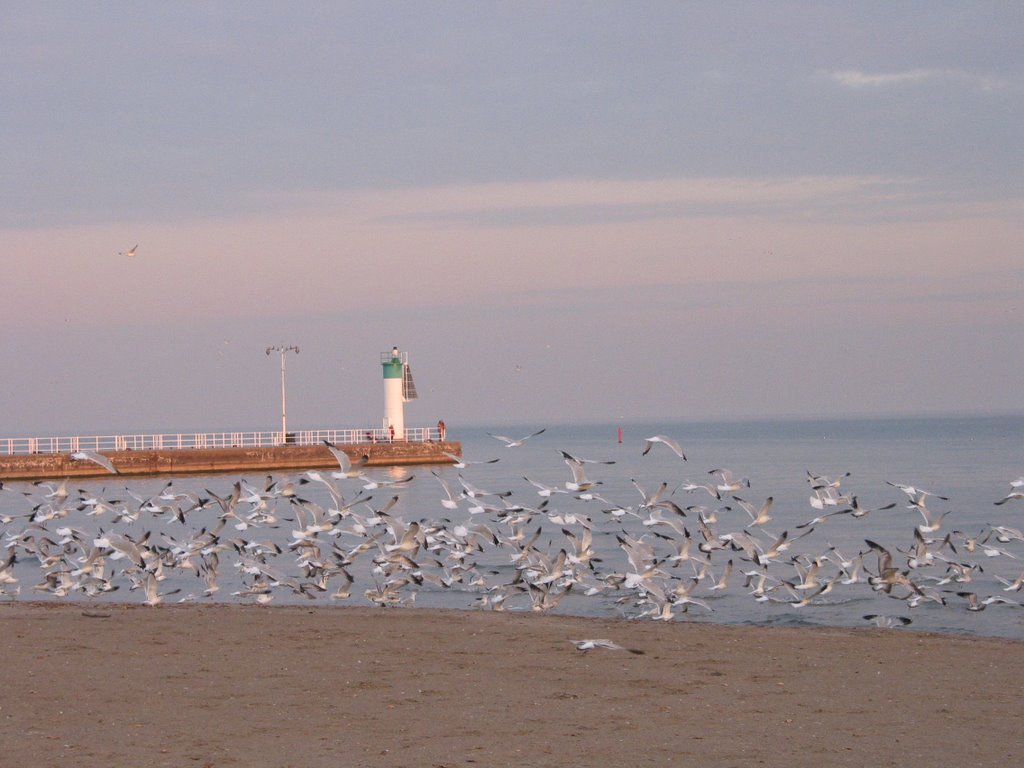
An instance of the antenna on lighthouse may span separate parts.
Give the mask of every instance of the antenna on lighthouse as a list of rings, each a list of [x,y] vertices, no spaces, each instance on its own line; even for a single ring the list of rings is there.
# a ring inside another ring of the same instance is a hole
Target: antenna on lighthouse
[[[403,400],[406,402],[417,399],[418,397],[414,381],[411,373],[411,369],[408,362],[405,362],[403,368]]]

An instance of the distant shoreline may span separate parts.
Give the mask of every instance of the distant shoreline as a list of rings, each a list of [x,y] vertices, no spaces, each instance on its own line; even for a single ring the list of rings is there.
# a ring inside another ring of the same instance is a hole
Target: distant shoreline
[[[832,413],[764,415],[742,415],[699,418],[676,417],[664,419],[652,417],[625,417],[602,420],[583,419],[567,421],[548,420],[543,422],[551,427],[574,427],[587,428],[622,425],[643,426],[663,426],[667,424],[715,425],[793,423],[846,422],[881,422],[894,420],[909,421],[946,420],[950,421],[971,420],[1024,419],[1024,410],[1009,410],[996,412],[958,412],[870,413],[856,414]],[[530,427],[536,422],[526,420],[458,423],[452,430],[487,430],[499,425],[504,428],[509,426]]]

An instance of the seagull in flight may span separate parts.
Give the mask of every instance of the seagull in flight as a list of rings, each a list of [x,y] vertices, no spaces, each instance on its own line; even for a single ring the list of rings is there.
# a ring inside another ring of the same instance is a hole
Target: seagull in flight
[[[657,435],[645,439],[645,447],[641,455],[646,455],[653,447],[655,443],[662,443],[669,447],[678,457],[685,461],[686,457],[680,444],[676,440],[664,435]]]
[[[458,497],[453,493],[451,488],[445,479],[436,472],[432,471],[431,474],[438,480],[445,492],[447,498],[441,500],[441,503],[444,508],[453,510],[458,508]]]
[[[498,458],[487,460],[483,460],[469,461],[464,458],[448,452],[442,451],[443,454],[452,461],[452,465],[456,468],[465,468],[469,465],[474,464],[492,464],[498,462]]]
[[[770,496],[758,507],[735,496],[733,496],[734,501],[747,512],[751,519],[751,521],[747,527],[760,526],[773,519],[770,515],[770,511],[773,504],[773,497]]]
[[[1011,483],[1012,490],[1002,499],[994,502],[995,505],[1002,505],[1010,501],[1017,500],[1024,500],[1024,477],[1021,478]]]
[[[902,616],[894,616],[874,614],[863,615],[864,620],[873,621],[878,628],[893,628],[901,625],[905,626],[913,623],[910,618]]]
[[[119,255],[124,256],[130,257],[134,257],[136,253],[137,247],[138,249],[138,244],[137,244],[128,250],[123,252],[119,252]]]
[[[1024,607],[1024,605],[1014,600],[996,595],[980,598],[976,593],[960,591],[955,594],[968,600],[967,610],[975,612],[979,612],[985,609],[989,605],[995,603],[1001,603],[1020,607]]]
[[[511,438],[506,436],[489,433],[487,433],[489,436],[505,443],[507,448],[521,447],[525,441],[546,431],[545,427],[533,433],[518,439]]]
[[[567,463],[572,464],[570,463],[584,464],[588,463],[595,464],[601,464],[610,465],[615,464],[615,461],[607,460],[596,460],[578,457],[571,454],[563,450],[556,449]]]
[[[643,655],[644,651],[638,649],[628,648],[620,645],[609,639],[581,639],[577,640],[569,640],[575,645],[576,649],[582,652],[586,652],[598,648],[602,648],[610,650],[626,650],[632,654],[639,655]]]
[[[353,462],[343,450],[333,443],[327,440],[323,440],[323,442],[333,455],[339,464],[340,471],[331,475],[340,478],[355,478],[366,479],[363,470],[368,460],[366,456],[360,457],[357,462]]]
[[[917,487],[912,485],[897,483],[896,482],[886,481],[887,484],[897,488],[907,495],[913,505],[923,505],[926,497],[931,496],[944,501],[949,501],[948,497],[943,496]]]
[[[114,466],[108,458],[94,451],[84,451],[71,452],[70,458],[77,461],[91,461],[102,467],[112,474],[118,474],[118,470]]]

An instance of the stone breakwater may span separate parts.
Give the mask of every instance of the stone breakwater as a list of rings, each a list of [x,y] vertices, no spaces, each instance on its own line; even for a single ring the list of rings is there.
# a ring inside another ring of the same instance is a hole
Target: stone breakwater
[[[337,460],[325,445],[304,446],[286,445],[267,447],[109,451],[104,453],[121,475],[201,474],[223,472],[247,472],[273,470],[298,470],[337,467]],[[366,466],[393,466],[453,463],[446,453],[461,456],[461,443],[454,441],[439,442],[387,442],[338,445],[354,462],[366,457]],[[67,453],[0,456],[0,480],[34,480],[69,477],[109,476],[108,471],[91,461],[75,460]]]

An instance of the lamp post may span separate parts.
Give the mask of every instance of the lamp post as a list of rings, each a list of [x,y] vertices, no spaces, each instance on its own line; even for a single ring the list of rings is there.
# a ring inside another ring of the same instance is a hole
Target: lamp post
[[[285,367],[285,356],[288,351],[294,351],[297,355],[299,352],[299,346],[271,346],[266,349],[266,354],[269,355],[273,352],[278,352],[280,356],[281,394],[282,426],[281,431],[282,436],[281,440],[282,444],[287,443],[286,408]]]

